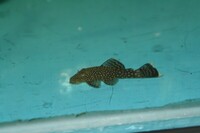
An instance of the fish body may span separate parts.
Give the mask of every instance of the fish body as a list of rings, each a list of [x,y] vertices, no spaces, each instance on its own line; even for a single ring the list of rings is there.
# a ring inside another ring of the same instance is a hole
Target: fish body
[[[156,68],[155,68],[150,64],[148,63],[139,68],[140,69],[135,70],[131,68],[126,69],[124,65],[122,63],[115,59],[111,58],[112,59],[109,59],[100,66],[85,68],[81,69],[80,71],[70,78],[70,83],[73,84],[77,84],[82,83],[84,82],[93,87],[98,88],[100,87],[101,81],[108,85],[115,85],[118,81],[118,79],[129,78],[147,78],[158,77],[159,75],[159,74]]]

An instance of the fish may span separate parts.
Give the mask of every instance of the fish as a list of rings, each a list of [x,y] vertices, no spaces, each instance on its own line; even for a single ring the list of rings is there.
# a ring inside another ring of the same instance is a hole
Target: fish
[[[152,78],[159,77],[159,73],[157,69],[153,67],[154,66],[149,63],[147,63],[135,70],[131,68],[125,68],[124,64],[123,64],[119,61],[113,58],[111,58],[107,60],[101,65],[99,66],[90,67],[81,69],[81,70],[71,77],[69,81],[71,84],[75,84],[86,83],[90,86],[96,88],[100,88],[101,84],[101,82],[103,82],[108,85],[112,86],[116,84],[117,83],[119,79],[132,78]]]

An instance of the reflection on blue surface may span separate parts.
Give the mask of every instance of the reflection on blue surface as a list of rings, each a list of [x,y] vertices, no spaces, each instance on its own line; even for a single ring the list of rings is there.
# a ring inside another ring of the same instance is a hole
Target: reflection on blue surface
[[[48,0],[44,1],[24,0],[18,1],[6,1],[0,4],[0,93],[0,121],[3,122],[16,120],[48,117],[94,111],[135,109],[144,108],[157,107],[172,103],[179,102],[191,99],[200,99],[200,93],[199,85],[200,72],[199,66],[200,62],[199,44],[200,24],[200,12],[198,0],[184,0],[144,1],[140,0],[124,1],[114,1],[110,0],[104,1],[70,1],[60,0],[60,1]],[[147,62],[153,63],[158,68],[162,75],[162,77],[155,79],[129,79],[121,80],[118,84],[113,87],[113,93],[111,101],[112,87],[104,85],[99,89],[93,89],[84,84],[76,86],[69,84],[69,78],[81,68],[98,65],[107,59],[112,57],[118,59],[129,67],[137,68]]]

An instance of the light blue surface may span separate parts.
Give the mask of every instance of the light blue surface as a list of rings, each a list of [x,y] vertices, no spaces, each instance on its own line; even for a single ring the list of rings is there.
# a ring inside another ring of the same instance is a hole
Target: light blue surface
[[[58,0],[60,1],[50,0],[39,1],[31,0],[11,0],[0,3],[0,112],[0,122],[14,121],[20,119],[24,120],[85,112],[104,110],[122,110],[164,106],[162,105],[194,99],[200,99],[200,70],[199,66],[200,62],[200,37],[200,2],[196,0],[134,0],[118,1],[114,0],[98,1],[87,0],[83,1],[79,0],[72,1]],[[111,101],[112,87],[103,84],[100,89],[94,89],[85,84],[71,86],[68,82],[69,77],[84,67],[97,66],[112,57],[118,59],[123,62],[126,67],[137,68],[148,62],[153,63],[162,75],[160,78],[152,79],[129,79],[121,80],[118,84],[113,87],[113,93]]]
[[[101,132],[111,133],[115,132],[116,133],[134,133],[148,131],[157,130],[161,130],[175,128],[180,128],[183,126],[181,125],[194,126],[198,126],[199,124],[199,117],[191,119],[185,119],[173,120],[162,121],[150,122],[144,123],[132,124],[120,126],[116,126],[110,127],[100,128],[89,130],[90,129],[82,130],[75,132],[76,133],[103,133]],[[175,123],[177,124],[174,124]]]

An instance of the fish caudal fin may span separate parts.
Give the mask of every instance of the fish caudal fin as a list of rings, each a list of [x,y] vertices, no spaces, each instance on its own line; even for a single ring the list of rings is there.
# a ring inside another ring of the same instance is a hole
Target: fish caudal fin
[[[138,78],[148,78],[155,77],[159,77],[159,74],[156,68],[155,68],[150,64],[148,63],[144,65],[143,66],[136,70],[135,71],[135,77]]]

